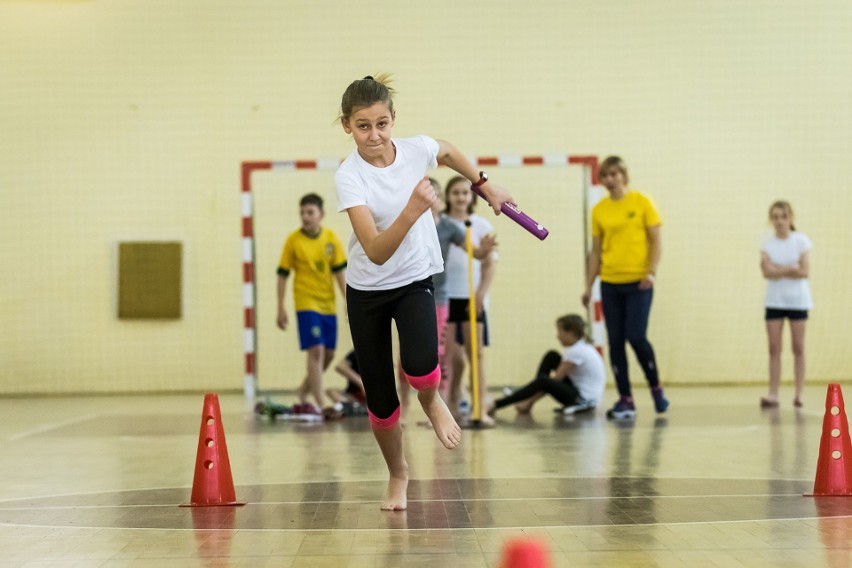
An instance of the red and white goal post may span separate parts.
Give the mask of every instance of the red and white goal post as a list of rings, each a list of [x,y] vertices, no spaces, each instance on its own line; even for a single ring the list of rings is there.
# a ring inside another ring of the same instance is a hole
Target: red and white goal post
[[[257,368],[258,352],[257,329],[257,292],[255,278],[255,260],[254,201],[252,190],[252,174],[258,171],[289,172],[300,170],[318,170],[335,171],[342,161],[336,157],[312,160],[252,161],[242,161],[240,191],[241,201],[242,275],[243,279],[242,300],[244,327],[244,358],[245,364],[244,395],[252,400],[258,393],[258,379]],[[583,213],[584,251],[588,254],[591,244],[589,223],[591,209],[603,196],[604,190],[598,183],[598,156],[583,155],[575,156],[562,154],[537,156],[503,155],[472,158],[477,167],[558,167],[579,166],[584,169],[583,182]],[[602,353],[605,339],[605,330],[601,305],[599,282],[595,282],[588,316],[591,323],[591,334],[595,347]]]

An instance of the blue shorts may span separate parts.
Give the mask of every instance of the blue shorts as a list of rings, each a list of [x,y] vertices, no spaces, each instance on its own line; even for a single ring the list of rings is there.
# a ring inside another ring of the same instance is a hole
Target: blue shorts
[[[336,349],[337,336],[337,315],[320,314],[314,311],[297,311],[300,346],[301,350],[306,350],[316,345],[324,345],[326,349],[331,350]]]
[[[808,320],[808,310],[796,310],[772,308],[765,308],[765,320],[784,319],[788,319],[793,321],[800,320]]]

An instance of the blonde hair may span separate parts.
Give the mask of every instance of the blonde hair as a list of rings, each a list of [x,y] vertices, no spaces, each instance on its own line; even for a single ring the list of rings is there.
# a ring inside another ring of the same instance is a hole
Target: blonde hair
[[[795,231],[795,227],[793,223],[794,214],[791,205],[788,201],[784,200],[778,200],[773,202],[769,209],[768,215],[771,221],[772,211],[775,209],[780,209],[786,213],[790,220],[790,230]]]
[[[598,176],[602,178],[606,171],[613,167],[619,170],[622,174],[626,183],[629,183],[629,177],[625,161],[619,156],[612,155],[606,158],[600,165],[598,169]]]
[[[387,103],[390,113],[394,113],[392,96],[395,94],[395,90],[389,86],[391,74],[382,72],[375,77],[369,76],[352,82],[345,91],[342,97],[340,113],[337,120],[348,119],[355,110],[362,108],[367,108],[377,103]]]

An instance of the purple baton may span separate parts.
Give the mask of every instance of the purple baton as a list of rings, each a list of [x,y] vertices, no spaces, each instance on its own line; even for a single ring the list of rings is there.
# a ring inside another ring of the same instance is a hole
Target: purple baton
[[[549,232],[544,226],[538,223],[528,215],[522,211],[516,206],[510,203],[504,203],[501,208],[501,212],[506,215],[537,238],[542,241],[548,236]],[[470,186],[473,191],[487,202],[488,200],[481,189],[481,185],[489,179],[485,171],[479,171],[480,179]]]

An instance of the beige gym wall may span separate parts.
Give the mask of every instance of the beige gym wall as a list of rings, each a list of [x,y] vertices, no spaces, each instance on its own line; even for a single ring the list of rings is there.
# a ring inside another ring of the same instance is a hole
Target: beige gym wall
[[[766,355],[758,248],[768,229],[767,206],[778,197],[792,201],[799,228],[814,240],[811,280],[816,304],[808,329],[808,376],[812,381],[846,380],[850,377],[852,318],[847,290],[852,277],[849,179],[852,130],[852,3],[845,1],[551,1],[389,2],[164,0],[64,2],[0,0],[0,258],[6,273],[0,284],[4,332],[0,341],[0,394],[242,389],[243,335],[239,165],[244,160],[344,157],[353,147],[334,120],[342,93],[349,81],[384,70],[395,73],[398,137],[424,133],[451,141],[470,155],[571,153],[624,156],[635,186],[652,194],[662,212],[664,247],[650,329],[664,380],[672,384],[765,381]],[[487,355],[488,379],[494,386],[527,380],[543,350],[555,346],[553,320],[563,313],[581,310],[582,270],[581,174],[577,169],[491,170],[491,177],[509,187],[523,208],[548,225],[553,235],[542,244],[502,218],[494,219],[502,249],[491,301],[493,345]],[[303,373],[295,329],[282,334],[274,326],[274,270],[285,234],[298,225],[296,201],[307,190],[327,196],[327,224],[348,239],[347,219],[337,212],[331,172],[257,174],[260,388],[293,388]],[[117,243],[155,240],[183,242],[183,318],[174,322],[117,320]],[[351,345],[345,318],[341,318],[341,350]],[[785,379],[792,369],[785,355]]]

